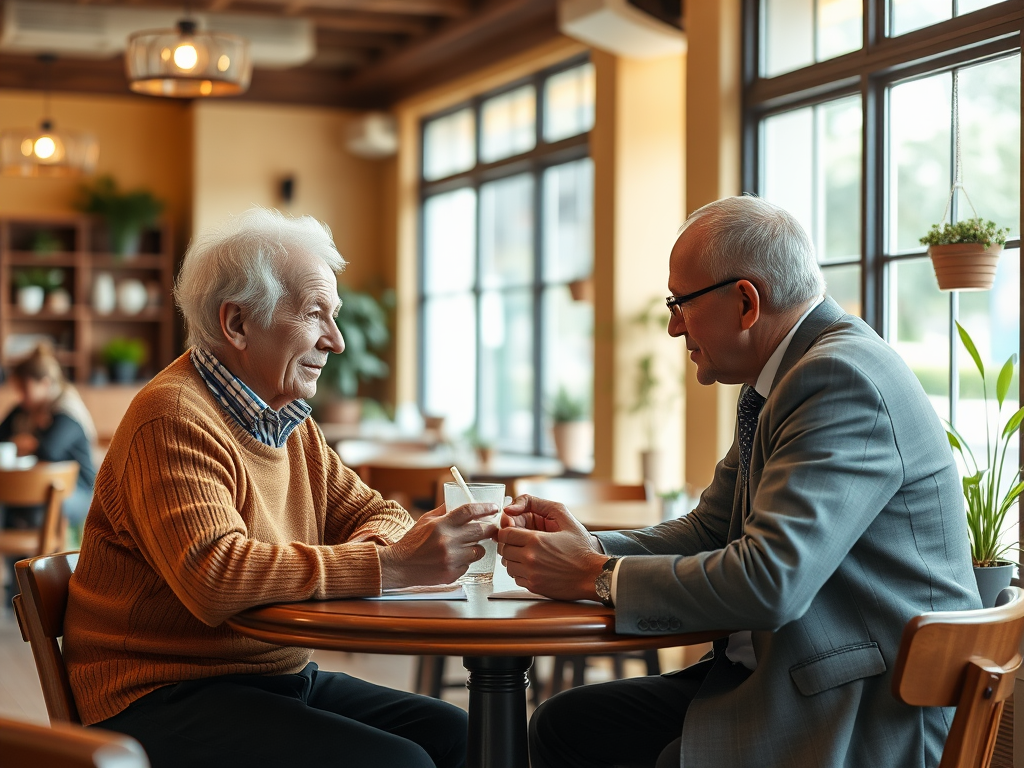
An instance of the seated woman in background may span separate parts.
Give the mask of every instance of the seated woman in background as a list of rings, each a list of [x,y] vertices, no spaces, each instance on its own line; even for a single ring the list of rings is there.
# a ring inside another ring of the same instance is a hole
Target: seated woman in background
[[[72,460],[78,462],[80,468],[76,489],[64,502],[62,510],[70,525],[76,528],[81,527],[90,506],[96,472],[92,457],[92,445],[97,434],[91,418],[75,387],[65,380],[60,365],[49,345],[40,344],[31,355],[14,366],[10,372],[12,382],[20,395],[20,401],[0,423],[0,442],[15,442],[19,456],[34,455],[41,461],[50,462]],[[40,521],[32,519],[19,519],[21,510],[7,510],[5,527],[35,527]],[[36,510],[25,510],[32,517]]]

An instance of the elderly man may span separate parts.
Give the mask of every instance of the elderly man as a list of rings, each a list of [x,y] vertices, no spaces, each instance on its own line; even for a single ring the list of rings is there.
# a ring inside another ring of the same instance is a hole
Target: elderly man
[[[523,496],[506,510],[498,545],[511,576],[532,590],[560,599],[600,599],[616,608],[616,628],[621,633],[652,634],[706,630],[737,630],[715,645],[714,658],[677,673],[572,689],[542,704],[531,722],[532,767],[658,766],[756,768],[900,766],[936,766],[951,719],[949,711],[915,709],[897,702],[890,693],[891,674],[903,626],[920,611],[980,608],[968,551],[968,536],[956,468],[939,422],[917,380],[895,352],[866,325],[823,296],[824,285],[809,238],[790,214],[757,198],[739,197],[711,203],[690,216],[670,255],[669,335],[684,338],[700,382],[742,384],[736,437],[697,506],[688,516],[646,530],[589,535],[560,504]]]
[[[345,348],[334,319],[340,307],[335,273],[344,266],[327,228],[307,216],[296,220],[265,209],[251,209],[220,231],[194,240],[186,254],[175,291],[187,325],[191,349],[151,381],[137,396],[121,423],[97,477],[94,502],[86,521],[79,564],[70,585],[63,650],[81,721],[131,735],[143,744],[153,766],[462,766],[466,755],[466,713],[444,702],[382,688],[342,674],[318,671],[307,649],[275,646],[235,634],[223,621],[241,610],[263,603],[378,595],[382,588],[451,582],[484,553],[476,543],[497,530],[477,520],[495,505],[469,505],[447,513],[442,507],[413,522],[404,510],[364,485],[327,445],[306,404],[328,355]]]

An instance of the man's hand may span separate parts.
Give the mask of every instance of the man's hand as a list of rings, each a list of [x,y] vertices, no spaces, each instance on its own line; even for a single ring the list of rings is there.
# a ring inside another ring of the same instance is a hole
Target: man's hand
[[[22,433],[11,436],[11,440],[17,447],[17,452],[18,456],[23,456],[34,455],[38,448],[38,439],[33,435],[29,433]]]
[[[597,599],[594,583],[607,557],[601,552],[596,539],[570,514],[564,505],[526,495],[517,498],[514,503],[505,509],[497,539],[502,562],[517,584],[533,592],[557,599]]]
[[[409,586],[449,584],[465,573],[471,563],[483,557],[485,548],[477,543],[481,540],[494,537],[498,527],[493,523],[480,520],[498,512],[496,504],[466,504],[448,513],[444,505],[424,514],[402,538],[393,545],[378,548],[382,573],[382,590]]]

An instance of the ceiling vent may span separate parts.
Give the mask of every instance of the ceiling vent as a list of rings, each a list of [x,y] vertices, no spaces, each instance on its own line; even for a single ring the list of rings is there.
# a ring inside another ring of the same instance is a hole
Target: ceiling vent
[[[686,38],[682,30],[657,18],[625,0],[559,0],[558,7],[559,28],[562,33],[593,47],[624,57],[635,58],[651,58],[684,53],[686,49]]]
[[[117,8],[109,6],[90,6],[8,0],[4,5],[3,31],[0,35],[0,51],[25,54],[53,53],[63,57],[109,58],[124,53],[128,36],[135,32],[146,30],[174,28],[184,15],[174,9]],[[287,19],[202,13],[189,14],[200,29],[231,33],[250,40],[250,55],[256,67],[285,68],[301,65],[311,60],[316,53],[315,34],[312,22],[307,19],[291,18]]]
[[[379,159],[396,155],[398,148],[398,138],[396,121],[390,114],[378,112],[371,112],[353,120],[346,126],[345,137],[346,147],[350,153],[358,157],[369,159]]]

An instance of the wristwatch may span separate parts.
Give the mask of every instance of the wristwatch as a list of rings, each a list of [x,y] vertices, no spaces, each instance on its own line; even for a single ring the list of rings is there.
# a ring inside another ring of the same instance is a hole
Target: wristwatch
[[[614,607],[612,596],[612,578],[615,565],[620,558],[616,557],[612,557],[604,563],[601,571],[595,580],[595,589],[598,597],[603,604],[609,607]]]

